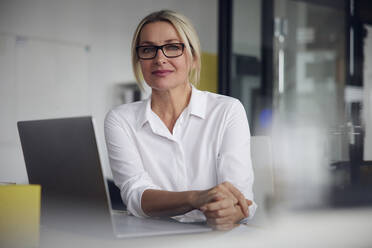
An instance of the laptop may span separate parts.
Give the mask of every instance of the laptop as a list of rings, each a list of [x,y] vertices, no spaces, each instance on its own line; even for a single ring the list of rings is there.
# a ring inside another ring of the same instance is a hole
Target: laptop
[[[42,190],[41,225],[89,235],[111,237],[138,237],[146,236],[204,232],[212,230],[204,223],[182,223],[170,218],[139,218],[131,215],[125,211],[112,211],[107,183],[103,175],[92,116],[70,118],[24,121],[17,122],[28,177],[30,184],[41,184]]]

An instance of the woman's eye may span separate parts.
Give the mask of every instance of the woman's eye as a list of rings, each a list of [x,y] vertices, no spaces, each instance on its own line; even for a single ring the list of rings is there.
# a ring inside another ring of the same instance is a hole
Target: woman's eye
[[[144,47],[143,49],[142,47],[142,52],[145,53],[150,53],[154,52],[155,48],[153,47]]]
[[[180,50],[181,48],[181,46],[177,45],[170,45],[166,46],[166,49],[168,50],[177,51],[175,50]]]

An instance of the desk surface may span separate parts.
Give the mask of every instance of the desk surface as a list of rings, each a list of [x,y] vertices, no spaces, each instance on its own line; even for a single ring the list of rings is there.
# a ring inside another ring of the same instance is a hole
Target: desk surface
[[[261,227],[250,225],[244,225],[227,232],[219,232],[215,231],[207,233],[161,236],[110,240],[93,237],[84,236],[53,229],[47,229],[41,228],[40,247],[87,247],[91,248],[100,247],[108,247],[112,248],[119,247],[149,247],[153,248],[162,247],[247,247],[338,247],[372,247],[371,223],[372,221],[372,209],[355,209],[351,210],[335,210],[288,213],[282,213],[271,220],[265,227]]]

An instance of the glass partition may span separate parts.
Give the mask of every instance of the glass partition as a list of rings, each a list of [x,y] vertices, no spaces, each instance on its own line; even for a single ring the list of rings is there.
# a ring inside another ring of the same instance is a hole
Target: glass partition
[[[327,0],[322,3],[318,1],[304,1],[280,0],[275,2],[274,76],[273,115],[273,125],[272,134],[275,148],[275,157],[276,165],[280,173],[281,185],[286,188],[285,192],[289,192],[288,197],[295,206],[307,206],[323,204],[327,198],[332,180],[330,163],[337,161],[346,161],[348,157],[347,128],[345,118],[344,92],[346,69],[346,30],[345,1],[339,1],[329,4]],[[339,174],[338,180],[347,180],[346,175]]]

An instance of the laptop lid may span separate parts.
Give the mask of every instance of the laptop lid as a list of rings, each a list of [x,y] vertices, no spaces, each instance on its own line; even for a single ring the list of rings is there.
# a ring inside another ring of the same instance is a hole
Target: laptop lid
[[[42,188],[42,207],[41,224],[63,228],[81,230],[93,234],[97,232],[101,234],[103,229],[112,235],[112,227],[110,217],[110,207],[107,195],[107,186],[103,176],[92,119],[88,117],[83,117],[44,120],[22,121],[17,123],[28,176],[30,184],[40,184]]]

